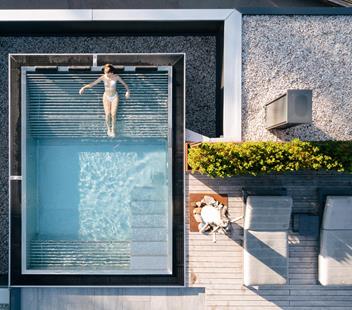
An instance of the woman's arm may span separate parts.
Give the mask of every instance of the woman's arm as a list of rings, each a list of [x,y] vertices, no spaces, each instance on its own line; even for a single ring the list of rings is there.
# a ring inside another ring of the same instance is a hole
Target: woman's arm
[[[102,81],[104,76],[103,75],[101,76],[96,80],[89,84],[87,84],[84,86],[79,90],[79,94],[83,94],[84,90],[88,88],[91,88],[97,84],[101,81]]]
[[[116,76],[116,80],[118,81],[124,86],[126,90],[126,94],[125,95],[126,99],[128,99],[130,95],[130,93],[128,85],[117,75]]]

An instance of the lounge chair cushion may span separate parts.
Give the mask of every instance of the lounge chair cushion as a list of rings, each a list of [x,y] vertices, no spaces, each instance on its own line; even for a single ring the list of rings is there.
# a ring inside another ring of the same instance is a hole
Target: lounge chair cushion
[[[327,196],[322,225],[322,229],[345,230],[352,230],[352,196]]]
[[[322,230],[321,237],[321,247],[319,257],[319,282],[323,285],[352,285],[352,230],[335,230],[331,231],[327,230]]]
[[[245,214],[244,229],[249,229],[259,231],[280,231],[287,230],[289,226],[292,207],[292,198],[288,196],[249,196],[247,199]]]
[[[287,231],[269,232],[246,230],[244,232],[244,284],[248,286],[270,284],[285,284],[287,280],[288,266],[288,256]]]
[[[319,282],[323,285],[352,285],[352,196],[328,196],[326,201],[321,232],[320,243],[319,266]]]

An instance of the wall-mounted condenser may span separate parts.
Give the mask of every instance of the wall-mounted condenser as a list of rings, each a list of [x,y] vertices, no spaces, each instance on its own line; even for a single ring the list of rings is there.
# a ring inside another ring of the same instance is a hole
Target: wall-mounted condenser
[[[285,94],[265,105],[265,115],[266,129],[284,129],[301,124],[312,123],[312,90],[288,90]]]

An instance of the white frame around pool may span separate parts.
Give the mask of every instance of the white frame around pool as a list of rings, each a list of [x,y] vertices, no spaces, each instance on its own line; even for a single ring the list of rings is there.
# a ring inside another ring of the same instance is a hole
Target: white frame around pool
[[[173,105],[172,100],[172,66],[157,66],[158,70],[168,71],[168,97],[167,101],[168,109],[168,139],[167,146],[168,152],[167,156],[168,176],[168,229],[168,236],[167,241],[168,247],[167,272],[152,273],[150,269],[138,269],[138,272],[133,273],[133,270],[97,270],[93,271],[85,270],[64,270],[42,269],[27,269],[27,230],[26,193],[27,189],[26,182],[26,177],[27,141],[27,124],[26,79],[26,72],[33,72],[38,68],[49,68],[46,66],[25,66],[21,68],[21,151],[21,174],[22,178],[21,187],[21,224],[22,228],[21,237],[21,253],[22,251],[21,270],[22,274],[41,274],[54,275],[58,274],[97,275],[133,275],[137,274],[150,275],[167,275],[172,274],[173,256],[173,233],[173,194],[172,171],[173,167],[172,162],[172,147],[173,143],[172,136],[173,129],[172,122],[173,115],[172,114]],[[135,54],[111,54],[107,53],[97,54],[84,54],[78,53],[73,55],[133,55]],[[101,69],[94,62],[90,69],[95,71]],[[60,72],[66,71],[70,66],[63,67],[57,66]],[[23,55],[51,55],[49,54],[20,54]],[[140,55],[155,55],[159,53],[149,53],[147,54],[137,54]],[[130,70],[139,66],[127,67]],[[160,53],[160,55],[167,55],[167,53]],[[67,55],[65,54],[51,54],[54,55]],[[141,67],[146,68],[146,65]],[[154,69],[156,66],[152,66]]]

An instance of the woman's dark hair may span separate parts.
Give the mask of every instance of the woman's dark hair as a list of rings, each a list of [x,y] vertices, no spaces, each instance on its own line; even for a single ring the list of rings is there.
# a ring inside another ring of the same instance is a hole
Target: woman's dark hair
[[[118,73],[117,72],[117,70],[113,65],[109,64],[105,64],[102,69],[103,73],[106,67],[107,68],[109,69],[108,72],[110,72],[114,74]]]

